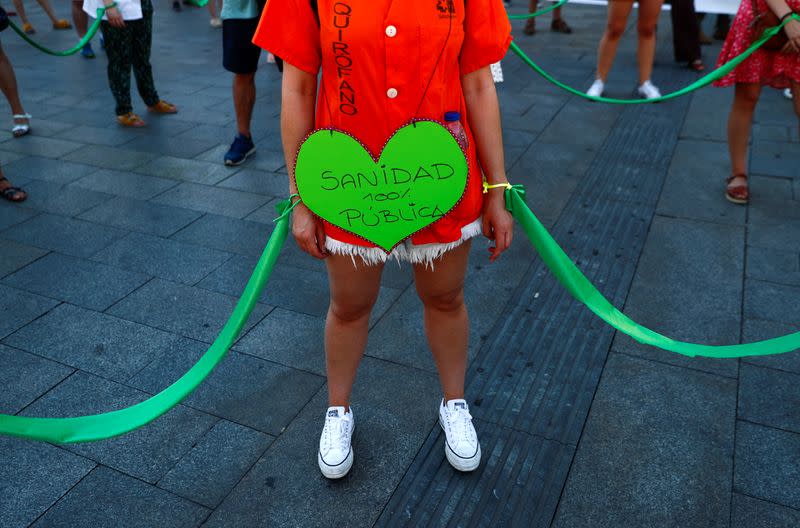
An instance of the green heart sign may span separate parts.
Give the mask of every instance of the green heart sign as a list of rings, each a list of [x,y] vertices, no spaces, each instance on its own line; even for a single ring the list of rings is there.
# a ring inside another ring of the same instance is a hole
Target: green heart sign
[[[402,241],[448,214],[461,199],[465,191],[468,177],[468,165],[463,151],[451,132],[439,123],[432,121],[416,121],[397,130],[388,141],[377,160],[353,137],[339,130],[325,129],[315,131],[301,145],[296,159],[295,176],[299,195],[307,207],[315,214],[334,225],[369,241],[388,252]]]

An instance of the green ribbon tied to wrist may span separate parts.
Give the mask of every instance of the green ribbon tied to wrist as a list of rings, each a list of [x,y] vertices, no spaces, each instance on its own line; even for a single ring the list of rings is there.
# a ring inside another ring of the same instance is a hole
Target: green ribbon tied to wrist
[[[107,10],[116,7],[116,3],[111,4],[97,9],[95,20],[88,29],[86,33],[75,46],[64,51],[56,51],[38,43],[32,39],[21,29],[13,22],[9,20],[9,26],[24,40],[34,47],[47,54],[54,56],[69,56],[74,54],[81,50],[95,35],[99,29],[104,15]]]
[[[690,357],[729,358],[783,354],[800,348],[800,332],[754,343],[719,346],[704,345],[678,341],[662,335],[635,322],[613,306],[581,272],[528,207],[524,200],[525,192],[522,186],[516,185],[506,190],[506,206],[519,224],[543,261],[561,284],[574,298],[582,303],[604,321],[614,328],[641,343]]]

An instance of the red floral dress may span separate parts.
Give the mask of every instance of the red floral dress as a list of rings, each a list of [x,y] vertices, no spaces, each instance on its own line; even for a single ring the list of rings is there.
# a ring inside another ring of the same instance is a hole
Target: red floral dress
[[[800,82],[800,53],[784,53],[759,49],[730,73],[713,84],[717,86],[728,86],[738,83],[756,83],[782,89],[790,86],[790,81]],[[742,0],[738,11],[722,49],[717,63],[718,67],[744,52],[751,44],[754,38],[750,27],[754,17],[752,2],[748,0]],[[800,0],[786,0],[789,7],[796,12],[800,12]],[[759,11],[769,9],[764,0],[756,0]]]

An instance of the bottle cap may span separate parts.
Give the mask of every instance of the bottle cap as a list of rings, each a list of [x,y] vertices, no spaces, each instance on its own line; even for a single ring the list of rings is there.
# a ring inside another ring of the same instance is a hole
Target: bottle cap
[[[444,120],[447,122],[451,122],[460,121],[460,112],[456,111],[449,111],[444,113]]]

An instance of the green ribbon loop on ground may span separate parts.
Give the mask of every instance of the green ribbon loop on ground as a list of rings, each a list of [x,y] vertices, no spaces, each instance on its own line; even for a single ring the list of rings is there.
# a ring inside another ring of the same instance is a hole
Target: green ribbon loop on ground
[[[780,354],[800,349],[800,332],[754,343],[720,346],[713,346],[676,341],[640,325],[615,308],[590,282],[557,243],[528,207],[524,200],[524,189],[520,186],[514,186],[506,191],[506,205],[522,228],[544,262],[559,281],[575,299],[584,304],[599,317],[614,328],[641,343],[691,357],[699,356],[713,358],[733,358]]]
[[[94,21],[88,29],[86,34],[76,45],[69,49],[64,51],[54,51],[38,43],[32,39],[13,22],[9,21],[10,27],[24,40],[44,53],[55,56],[69,56],[74,54],[81,50],[95,35],[99,29],[106,10],[117,6],[113,3],[108,6],[97,9],[97,15]]]
[[[552,11],[560,7],[568,2],[570,0],[560,0],[547,7],[532,13],[516,15],[509,15],[508,18],[512,20],[517,20],[534,18],[543,15]]]
[[[510,48],[521,60],[547,81],[568,92],[591,101],[612,104],[630,105],[635,104],[650,104],[662,102],[682,96],[704,87],[728,74],[771,38],[781,31],[790,18],[800,20],[800,15],[794,14],[782,21],[779,25],[769,29],[743,53],[684,88],[654,99],[620,99],[604,97],[596,97],[588,95],[583,91],[576,89],[557,80],[533,61],[515,42],[511,43]]]
[[[202,383],[226,354],[235,341],[253,309],[271,273],[288,234],[289,217],[282,215],[290,205],[288,200],[278,204],[278,212],[281,216],[275,227],[259,260],[245,288],[230,317],[214,342],[198,361],[180,378],[161,392],[131,407],[101,414],[64,418],[41,418],[0,414],[0,434],[55,443],[74,443],[96,441],[118,436],[139,428],[154,420],[177,405]]]

